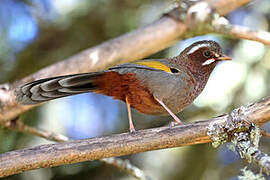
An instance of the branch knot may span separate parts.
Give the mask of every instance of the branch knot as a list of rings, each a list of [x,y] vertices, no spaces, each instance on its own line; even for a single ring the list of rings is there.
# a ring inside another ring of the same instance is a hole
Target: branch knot
[[[212,142],[213,147],[217,147],[225,142],[230,141],[235,134],[235,133],[240,132],[246,132],[250,130],[249,128],[251,123],[246,120],[247,113],[247,108],[243,106],[240,107],[234,110],[229,114],[227,114],[227,121],[220,123],[216,123],[214,122],[209,124],[208,129],[207,135],[211,137]]]
[[[193,32],[187,34],[191,35],[198,34],[203,34],[207,32],[212,29],[213,24],[212,24],[215,20],[219,18],[219,14],[217,13],[216,9],[211,6],[210,4],[205,1],[203,1],[195,4],[188,9],[185,20],[185,23],[188,27],[190,31],[192,31]]]

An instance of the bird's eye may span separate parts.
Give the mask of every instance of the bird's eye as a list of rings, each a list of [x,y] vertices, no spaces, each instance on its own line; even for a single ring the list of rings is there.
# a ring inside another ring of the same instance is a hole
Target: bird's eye
[[[178,69],[174,68],[170,68],[170,71],[173,73],[178,73],[180,71]]]
[[[209,58],[211,56],[211,52],[207,50],[205,51],[203,51],[203,55],[207,58]]]

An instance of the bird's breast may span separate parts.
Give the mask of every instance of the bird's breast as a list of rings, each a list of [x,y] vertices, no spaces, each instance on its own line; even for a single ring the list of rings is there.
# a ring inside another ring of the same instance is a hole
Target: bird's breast
[[[170,96],[164,98],[164,103],[175,113],[181,112],[184,108],[191,104],[200,94],[204,88],[207,81],[208,80],[196,78],[190,71],[187,71],[187,72],[180,74],[178,79],[173,80],[175,81],[168,82],[174,85],[174,88],[167,88],[170,92]],[[168,87],[168,85],[164,85],[166,86]]]

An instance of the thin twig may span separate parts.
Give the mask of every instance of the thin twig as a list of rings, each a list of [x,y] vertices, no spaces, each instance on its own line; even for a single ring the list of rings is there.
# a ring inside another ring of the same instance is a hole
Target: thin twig
[[[129,160],[123,160],[119,158],[112,157],[110,158],[104,158],[99,160],[108,164],[109,164],[121,169],[131,175],[137,179],[142,180],[154,180],[148,176],[145,176],[144,172],[142,170],[131,164]]]
[[[264,137],[270,138],[270,133],[267,132],[263,130],[261,130],[261,132],[262,136],[266,136]]]
[[[2,125],[10,130],[11,130],[19,132],[26,133],[41,137],[46,139],[49,140],[57,142],[66,142],[70,139],[69,138],[61,134],[52,132],[45,130],[32,127],[29,126],[25,124],[18,118],[11,121],[8,121]]]

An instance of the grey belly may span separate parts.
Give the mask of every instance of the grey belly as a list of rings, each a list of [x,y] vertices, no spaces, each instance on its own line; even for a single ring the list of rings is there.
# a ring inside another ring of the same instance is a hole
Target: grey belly
[[[187,106],[191,104],[197,96],[197,93],[194,87],[193,83],[190,83],[190,77],[181,75],[181,76],[172,74],[168,74],[167,72],[160,73],[162,72],[152,72],[152,73],[146,76],[139,75],[138,77],[144,85],[148,87],[148,88],[154,96],[158,98],[163,100],[163,101],[168,107],[172,112],[177,113],[181,111]],[[160,109],[160,114],[167,114],[167,111],[163,108]],[[148,80],[151,79],[151,81]]]

